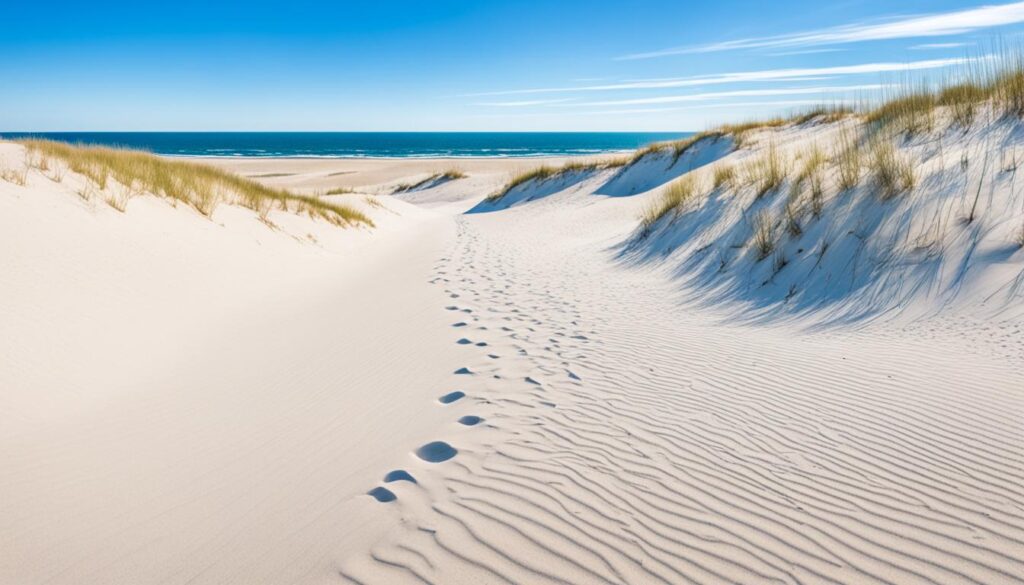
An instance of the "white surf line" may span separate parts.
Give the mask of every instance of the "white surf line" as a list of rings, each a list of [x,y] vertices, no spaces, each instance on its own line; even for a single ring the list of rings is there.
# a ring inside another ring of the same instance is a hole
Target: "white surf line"
[[[552,213],[552,207],[571,204],[557,196],[516,210],[460,219],[458,243],[446,263],[442,281],[464,326],[454,329],[467,340],[467,374],[453,375],[476,414],[488,422],[459,437],[457,456],[436,466],[440,486],[406,509],[404,527],[374,550],[374,559],[355,559],[343,573],[358,583],[520,583],[781,582],[1014,583],[1024,575],[1024,473],[1020,448],[1023,376],[1006,362],[868,331],[843,336],[720,326],[673,303],[673,291],[655,275],[612,267],[603,253],[600,203]]]

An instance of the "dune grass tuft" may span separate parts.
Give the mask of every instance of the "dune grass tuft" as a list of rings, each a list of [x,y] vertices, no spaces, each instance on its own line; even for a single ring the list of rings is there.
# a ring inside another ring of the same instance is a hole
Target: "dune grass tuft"
[[[723,135],[727,135],[732,137],[737,148],[742,148],[749,145],[749,135],[752,131],[784,127],[791,122],[783,117],[774,117],[769,119],[757,120],[752,120],[744,122],[727,124],[722,125],[716,128],[714,132]]]
[[[456,180],[466,178],[467,174],[461,169],[457,167],[453,166],[441,172],[436,174],[436,178],[447,180]]]
[[[421,180],[411,183],[400,183],[394,187],[393,193],[400,193],[414,190],[429,184],[445,182],[464,178],[467,176],[462,170],[456,167],[450,167],[448,169],[434,173]]]
[[[987,99],[987,91],[981,86],[972,82],[963,82],[944,88],[937,94],[936,105],[949,108],[954,124],[964,128],[968,127],[973,123],[978,105]]]
[[[756,260],[761,261],[771,255],[776,248],[775,223],[770,213],[766,210],[762,210],[754,216],[752,223],[752,242],[753,248],[756,254]]]
[[[343,186],[329,189],[322,194],[325,196],[338,195],[351,194],[355,192],[353,188]]]
[[[5,166],[0,168],[0,179],[21,186],[26,186],[29,167],[27,164],[18,169],[12,169]]]
[[[659,199],[643,212],[641,221],[645,229],[650,227],[667,214],[676,210],[696,196],[697,190],[696,180],[692,174],[687,174],[669,184],[663,191]]]
[[[79,146],[47,140],[24,140],[29,156],[41,156],[61,161],[73,172],[83,175],[101,192],[106,192],[104,197],[111,206],[124,211],[131,196],[147,193],[191,206],[203,215],[210,216],[220,202],[245,206],[263,215],[275,204],[287,211],[293,210],[341,226],[360,225],[372,226],[373,222],[365,215],[352,208],[323,201],[315,197],[297,194],[284,190],[267,187],[249,179],[212,167],[187,161],[169,160],[142,151],[92,146]]]
[[[818,122],[827,124],[836,122],[854,114],[853,108],[840,104],[823,104],[804,111],[795,113],[789,120],[789,123],[799,126],[813,122]]]
[[[769,145],[765,153],[746,166],[747,182],[754,186],[757,199],[767,194],[778,189],[785,180],[788,173],[787,162],[774,143]]]
[[[840,132],[833,157],[835,161],[838,173],[837,182],[840,191],[847,191],[857,186],[860,182],[862,169],[862,155],[860,143],[855,131],[851,128],[847,127]]]
[[[723,131],[717,129],[715,130],[700,132],[683,139],[653,143],[645,146],[635,151],[632,156],[623,160],[623,164],[628,165],[634,164],[649,155],[663,153],[671,153],[673,158],[672,163],[673,165],[691,148],[703,140],[708,139],[716,139],[726,135]]]
[[[790,223],[792,226],[795,209],[805,186],[809,187],[812,211],[815,217],[819,217],[823,208],[824,186],[823,170],[827,160],[825,154],[818,145],[814,145],[803,158],[800,170],[791,185],[790,194],[790,201],[787,205],[787,212],[790,216]]]
[[[728,164],[719,164],[713,168],[713,188],[718,189],[724,187],[730,187],[734,185],[736,180],[736,170],[735,166]]]
[[[577,172],[585,172],[624,167],[635,162],[637,157],[618,157],[594,160],[570,160],[560,167],[555,167],[545,164],[526,170],[516,172],[500,190],[486,197],[486,201],[493,203],[498,201],[513,189],[530,181],[543,181],[570,173]]]
[[[542,181],[550,178],[558,174],[561,169],[547,165],[540,165],[540,166],[514,174],[501,190],[487,197],[486,200],[492,202],[498,201],[514,188],[530,181]]]
[[[909,134],[931,131],[934,126],[934,113],[937,103],[936,97],[926,89],[916,89],[912,88],[904,90],[898,95],[889,99],[875,109],[868,112],[865,117],[866,122],[888,129]]]
[[[882,139],[877,139],[871,144],[869,165],[877,188],[882,199],[887,200],[892,198],[901,193],[912,189],[915,183],[913,168],[910,163],[898,153],[890,141]]]

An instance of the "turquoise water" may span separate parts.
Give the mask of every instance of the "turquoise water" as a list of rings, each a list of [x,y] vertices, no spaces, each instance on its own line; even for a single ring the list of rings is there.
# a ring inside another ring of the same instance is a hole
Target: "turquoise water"
[[[431,132],[415,133],[381,132],[63,132],[59,133],[0,133],[2,138],[39,137],[75,143],[86,143],[142,149],[165,155],[196,156],[327,157],[524,157],[554,155],[584,155],[629,150],[654,142],[685,137],[693,133],[683,132],[651,133],[521,133],[499,132],[461,133]]]

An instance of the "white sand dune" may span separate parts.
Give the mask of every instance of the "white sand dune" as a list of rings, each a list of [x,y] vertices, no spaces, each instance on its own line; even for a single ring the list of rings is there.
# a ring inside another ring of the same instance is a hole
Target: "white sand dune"
[[[370,208],[377,230],[342,230],[312,221],[271,230],[240,210],[225,209],[213,222],[153,199],[133,199],[126,214],[80,202],[68,189],[34,174],[25,187],[0,182],[1,351],[0,366],[0,583],[966,583],[1016,583],[1024,576],[1024,348],[1019,295],[990,296],[1024,268],[1022,251],[990,254],[1024,210],[1017,190],[995,182],[970,266],[953,291],[943,276],[931,293],[892,296],[895,310],[842,320],[880,280],[894,283],[910,261],[885,263],[862,284],[791,306],[777,289],[814,278],[778,272],[779,282],[763,290],[759,262],[739,256],[733,270],[713,280],[693,254],[734,227],[734,210],[694,208],[639,237],[636,218],[680,170],[753,155],[718,145],[676,161],[652,158],[634,169],[589,171],[523,187],[498,204],[477,204],[498,186],[502,173],[472,177],[476,198],[458,203],[460,182],[382,200],[389,209]],[[793,147],[829,129],[787,129],[774,138]],[[683,236],[693,216],[708,223],[700,245]],[[961,244],[950,244],[949,262],[964,263]],[[4,157],[18,156],[17,147],[1,144]],[[929,197],[924,180],[914,197]]]

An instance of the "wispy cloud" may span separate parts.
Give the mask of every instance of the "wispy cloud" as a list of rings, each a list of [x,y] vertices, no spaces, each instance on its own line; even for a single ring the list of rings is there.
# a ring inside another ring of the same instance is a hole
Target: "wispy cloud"
[[[942,13],[892,18],[881,22],[859,23],[792,34],[741,39],[703,45],[678,47],[623,56],[620,60],[647,59],[673,55],[725,51],[742,49],[796,47],[840,44],[889,39],[929,37],[962,34],[982,29],[1024,22],[1024,1],[1006,4],[986,6]]]
[[[950,42],[946,43],[928,43],[916,45],[910,47],[911,50],[945,49],[963,47],[971,45],[971,43],[957,42]]]
[[[729,73],[673,78],[643,80],[611,84],[549,88],[540,88],[500,91],[470,94],[463,97],[474,97],[572,92],[589,92],[646,89],[663,89],[749,82],[808,80],[833,76],[911,71],[946,67],[962,64],[973,60],[966,58],[948,58],[927,60],[905,63],[874,63],[854,65],[813,68],[795,68]]]
[[[842,93],[877,91],[891,86],[880,84],[871,84],[869,85],[833,86],[740,90],[721,92],[712,92],[693,94],[630,99],[586,102],[575,104],[573,106],[604,106],[647,105],[716,100],[738,97],[757,97],[791,95],[820,95]]]
[[[787,51],[768,53],[769,56],[788,56],[827,53],[845,51],[845,49],[835,48],[818,48],[816,49],[808,49]]]
[[[475,117],[491,118],[546,117],[562,118],[568,116],[613,116],[676,112],[727,107],[732,108],[772,108],[777,109],[792,108],[802,106],[819,106],[822,102],[818,100],[781,100],[779,101],[759,101],[716,103],[698,103],[679,106],[640,108],[590,110],[568,111],[541,111],[489,114],[476,114]],[[841,105],[849,102],[843,100],[837,100],[829,104]]]
[[[534,100],[513,101],[501,102],[489,102],[473,104],[478,106],[501,107],[521,107],[543,105],[547,105],[567,102],[572,100],[574,98],[562,98],[564,99]]]

